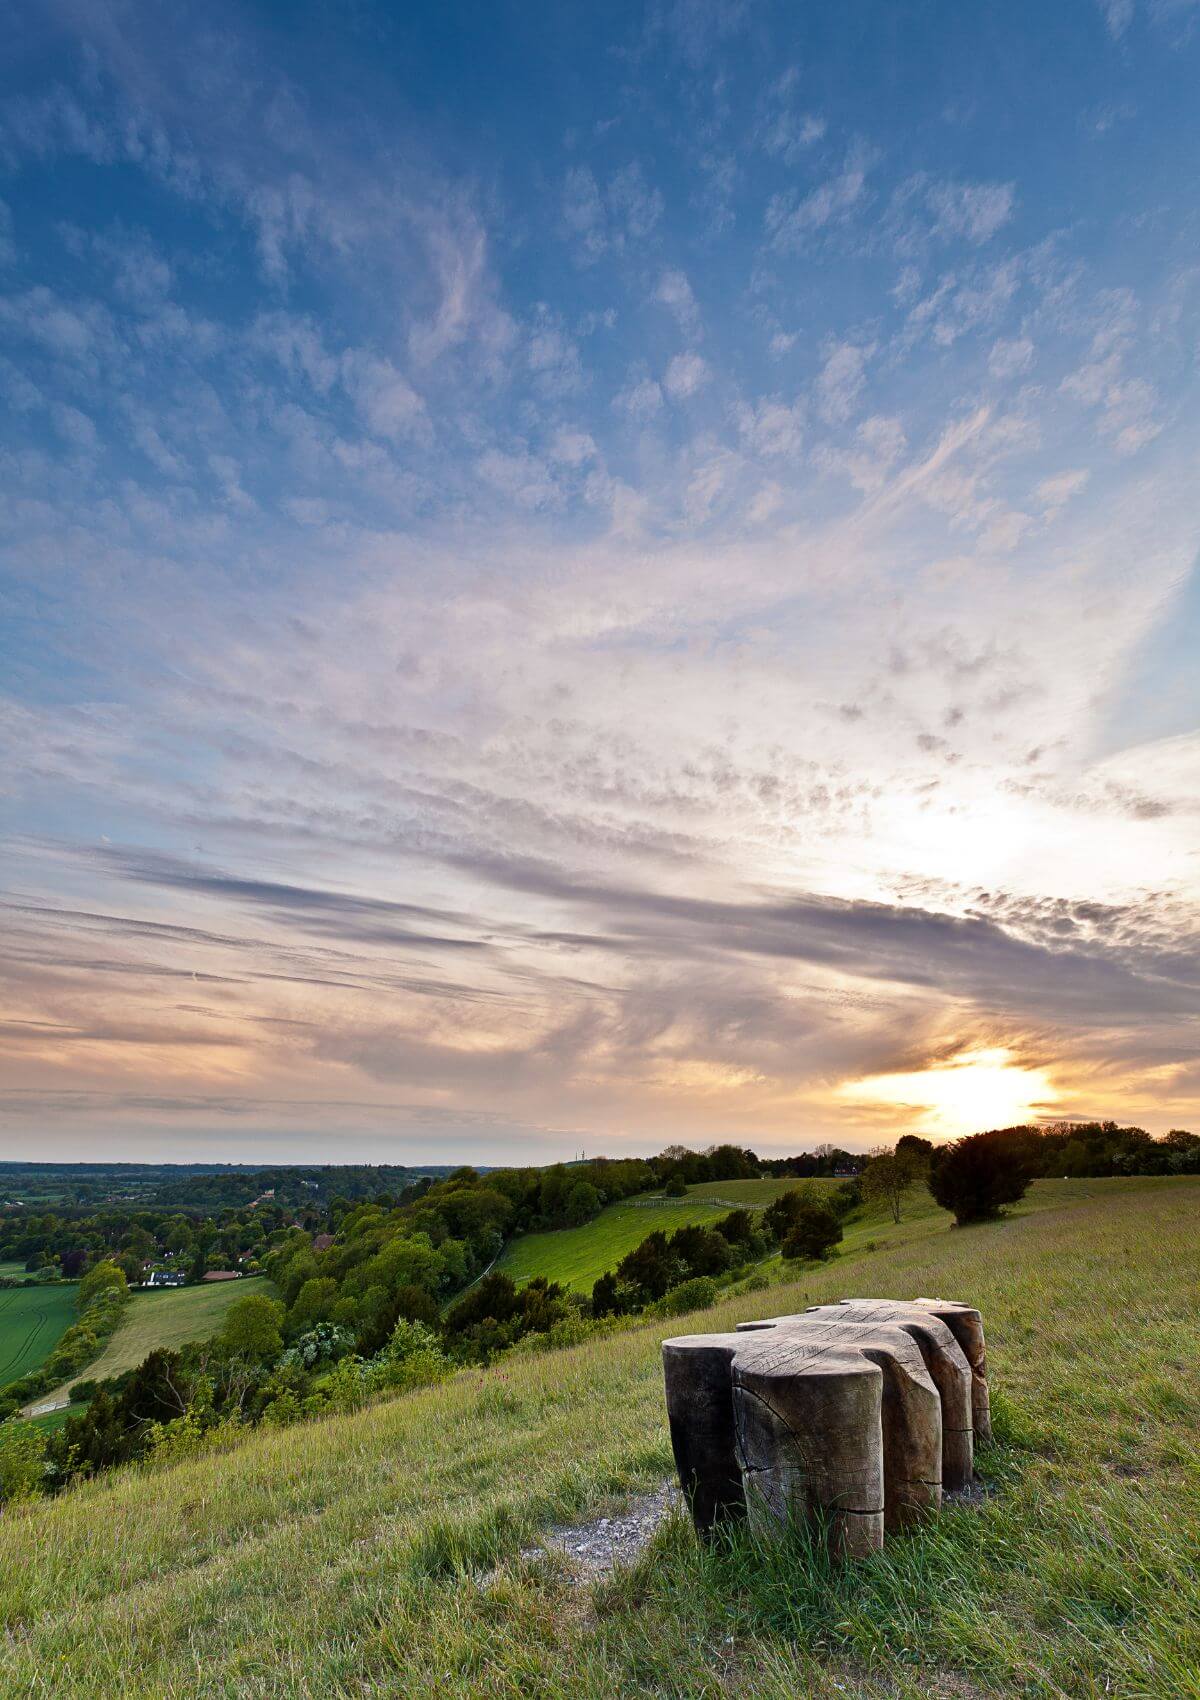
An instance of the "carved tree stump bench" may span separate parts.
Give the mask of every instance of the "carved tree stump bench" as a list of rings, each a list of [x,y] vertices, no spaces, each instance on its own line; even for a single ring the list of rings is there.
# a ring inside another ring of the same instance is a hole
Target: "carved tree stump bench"
[[[677,1337],[663,1342],[667,1404],[675,1462],[698,1532],[705,1537],[723,1520],[747,1515],[759,1526],[769,1528],[792,1519],[819,1522],[836,1553],[860,1557],[881,1547],[885,1532],[900,1529],[939,1509],[943,1491],[960,1491],[972,1482],[974,1438],[991,1439],[985,1346],[980,1313],[960,1303],[925,1300],[853,1300],[741,1326],[731,1333]]]

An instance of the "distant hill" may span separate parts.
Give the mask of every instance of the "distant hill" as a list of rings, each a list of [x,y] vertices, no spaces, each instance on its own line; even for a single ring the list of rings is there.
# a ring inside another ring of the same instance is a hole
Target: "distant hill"
[[[65,1163],[0,1161],[0,1204],[93,1204],[108,1200],[172,1205],[182,1209],[208,1209],[241,1206],[269,1191],[291,1203],[313,1202],[324,1203],[337,1196],[355,1199],[399,1191],[421,1178],[437,1179],[453,1173],[457,1165],[443,1164],[401,1165],[286,1165],[269,1167],[259,1164],[197,1163],[172,1164],[87,1162]],[[475,1165],[477,1172],[487,1172],[487,1165]]]

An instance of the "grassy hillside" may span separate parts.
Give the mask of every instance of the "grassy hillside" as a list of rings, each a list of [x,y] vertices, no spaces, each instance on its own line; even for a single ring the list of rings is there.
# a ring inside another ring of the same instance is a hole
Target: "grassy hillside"
[[[65,1330],[76,1320],[76,1284],[64,1284],[25,1288],[0,1288],[0,1387],[42,1365]]]
[[[160,1347],[174,1348],[219,1332],[229,1305],[246,1293],[270,1291],[267,1283],[260,1278],[133,1294],[118,1327],[98,1356],[70,1382],[32,1402],[30,1409],[38,1414],[67,1403],[73,1381],[79,1379],[102,1379],[138,1366],[150,1352]],[[6,1295],[0,1291],[0,1304]]]
[[[550,1521],[600,1511],[613,1494],[658,1483],[670,1468],[658,1348],[662,1324],[545,1357],[518,1358],[352,1416],[251,1436],[228,1454],[115,1475],[0,1517],[1,1697],[308,1697],[537,1697],[546,1700],[743,1695],[758,1700],[978,1700],[982,1697],[1195,1700],[1200,1696],[1200,1292],[1200,1181],[1038,1183],[1028,1208],[1002,1224],[955,1232],[938,1216],[900,1244],[807,1272],[800,1282],[738,1300],[694,1320],[703,1329],[848,1293],[940,1293],[978,1302],[987,1322],[1000,1446],[980,1458],[989,1493],[864,1563],[830,1571],[797,1546],[755,1553],[746,1536],[701,1552],[681,1518],[668,1523],[633,1572],[594,1589],[570,1586],[559,1568],[515,1556]]]
[[[684,1198],[671,1199],[659,1194],[637,1196],[608,1206],[592,1221],[579,1228],[524,1235],[512,1240],[495,1265],[520,1284],[542,1274],[589,1296],[595,1280],[655,1230],[671,1231],[684,1225],[711,1225],[734,1207],[762,1207],[788,1189],[805,1183],[794,1181],[753,1180],[707,1183],[689,1187]],[[834,1187],[835,1181],[815,1181],[814,1187]]]

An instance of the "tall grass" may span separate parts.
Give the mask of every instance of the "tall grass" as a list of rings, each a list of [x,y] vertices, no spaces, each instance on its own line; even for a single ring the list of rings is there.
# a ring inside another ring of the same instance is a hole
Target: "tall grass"
[[[186,1696],[574,1696],[860,1696],[1116,1696],[1123,1700],[1200,1698],[1200,1316],[1197,1265],[1200,1182],[1039,1183],[1031,1212],[995,1226],[949,1233],[931,1221],[925,1235],[815,1271],[766,1295],[773,1312],[850,1293],[941,1294],[978,1302],[987,1320],[1000,1444],[980,1460],[989,1493],[860,1565],[832,1568],[800,1538],[757,1549],[746,1532],[705,1550],[675,1518],[633,1570],[597,1588],[573,1587],[561,1566],[518,1557],[545,1523],[594,1513],[615,1495],[659,1482],[669,1469],[657,1339],[688,1324],[660,1324],[548,1356],[516,1359],[355,1415],[252,1436],[226,1455],[115,1475],[0,1518],[0,1695],[182,1700]],[[704,1329],[752,1317],[764,1295],[747,1295],[695,1320]]]

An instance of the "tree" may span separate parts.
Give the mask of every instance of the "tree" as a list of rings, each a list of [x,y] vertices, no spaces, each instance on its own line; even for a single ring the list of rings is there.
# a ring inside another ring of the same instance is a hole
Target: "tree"
[[[598,1213],[601,1206],[601,1196],[597,1188],[588,1182],[579,1180],[568,1192],[565,1203],[565,1214],[568,1225],[579,1226],[588,1222]]]
[[[661,1297],[682,1275],[678,1259],[669,1254],[666,1235],[660,1230],[655,1230],[619,1262],[616,1273],[618,1281],[627,1283],[639,1290],[643,1302]]]
[[[447,1334],[463,1333],[473,1326],[490,1318],[504,1323],[512,1316],[518,1305],[516,1285],[506,1273],[494,1271],[483,1278],[451,1308],[446,1319]]]
[[[0,1422],[0,1504],[33,1495],[43,1486],[46,1440],[42,1431],[33,1422],[17,1420]]]
[[[895,1149],[895,1155],[911,1162],[916,1170],[922,1170],[926,1168],[934,1150],[934,1145],[930,1140],[911,1134],[905,1134],[898,1140]]]
[[[814,1200],[804,1200],[793,1214],[790,1226],[780,1248],[784,1259],[824,1260],[843,1237],[842,1227],[833,1211],[823,1204]]]
[[[728,1268],[732,1261],[729,1244],[719,1232],[697,1225],[677,1229],[668,1240],[668,1253],[684,1266],[685,1274],[683,1278],[718,1275]]]
[[[222,1335],[224,1343],[231,1351],[247,1357],[263,1361],[275,1359],[283,1349],[282,1327],[286,1312],[281,1303],[264,1295],[252,1294],[236,1300],[226,1314]]]
[[[620,1302],[617,1277],[614,1271],[607,1271],[594,1282],[592,1293],[592,1313],[596,1318],[615,1313],[620,1309]]]
[[[873,1153],[859,1177],[863,1197],[868,1201],[883,1204],[890,1210],[895,1224],[901,1222],[901,1204],[903,1196],[915,1179],[916,1169],[914,1163],[896,1151],[881,1148]]]
[[[77,1307],[82,1312],[100,1295],[110,1291],[122,1297],[128,1295],[128,1283],[124,1271],[114,1262],[107,1260],[95,1265],[80,1281],[77,1299]]]
[[[1028,1176],[1023,1163],[1002,1130],[973,1135],[956,1141],[935,1151],[930,1166],[928,1185],[934,1199],[942,1207],[953,1212],[959,1225],[997,1218],[1006,1206],[1019,1200],[1027,1190]]]
[[[762,1213],[762,1226],[774,1243],[780,1243],[786,1239],[799,1215],[808,1207],[818,1202],[819,1195],[813,1186],[803,1186],[790,1189],[771,1202]]]
[[[296,1296],[290,1312],[293,1328],[301,1330],[327,1320],[338,1295],[338,1283],[331,1277],[314,1277],[305,1281]]]
[[[719,1233],[729,1245],[741,1248],[748,1244],[754,1231],[754,1222],[749,1210],[741,1208],[732,1211],[714,1224],[714,1230]]]
[[[1169,1132],[1161,1142],[1168,1152],[1167,1164],[1169,1172],[1194,1174],[1200,1172],[1200,1137],[1186,1130],[1174,1129]]]

